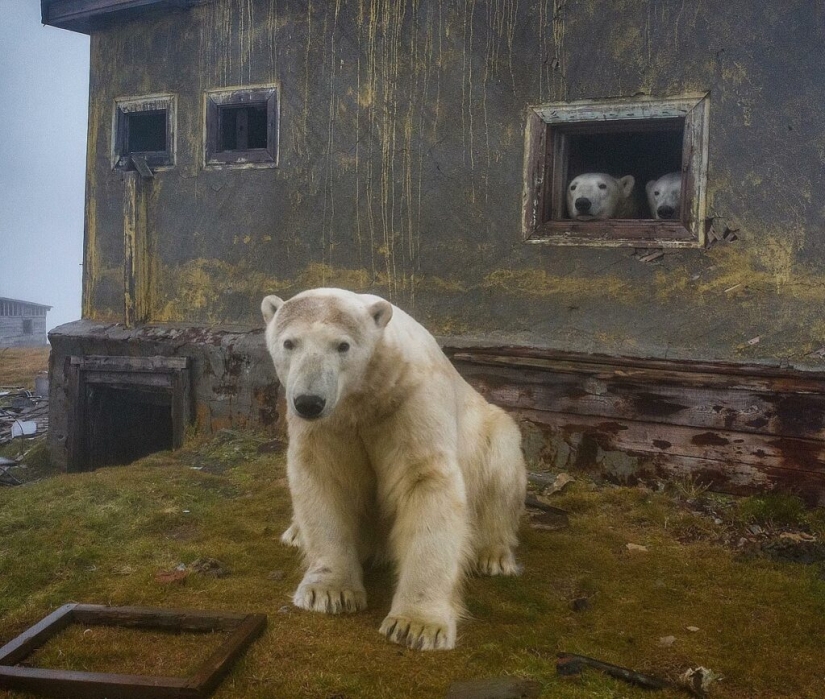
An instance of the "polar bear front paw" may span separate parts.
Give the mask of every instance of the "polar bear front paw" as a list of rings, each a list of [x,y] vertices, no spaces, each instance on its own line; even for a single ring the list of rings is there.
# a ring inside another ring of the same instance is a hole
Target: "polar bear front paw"
[[[367,604],[366,592],[362,589],[348,589],[334,586],[319,584],[307,584],[301,583],[293,596],[293,605],[306,610],[334,614],[355,612],[366,608]]]
[[[522,567],[517,563],[512,552],[508,547],[502,546],[491,546],[480,551],[476,563],[476,570],[480,575],[499,576],[513,576],[520,575],[522,571]]]
[[[456,632],[456,625],[454,621],[446,621],[442,623],[422,620],[403,616],[390,616],[386,617],[378,631],[391,641],[416,650],[447,650],[455,648]]]

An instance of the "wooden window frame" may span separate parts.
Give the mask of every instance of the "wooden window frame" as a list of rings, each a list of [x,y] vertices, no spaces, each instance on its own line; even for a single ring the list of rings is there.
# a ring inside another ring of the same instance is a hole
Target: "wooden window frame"
[[[71,603],[61,607],[0,648],[0,688],[63,697],[123,699],[204,699],[214,691],[235,662],[260,635],[266,626],[266,616],[262,614],[245,614],[192,610],[121,607]],[[22,666],[18,664],[57,634],[73,623],[89,626],[94,625],[150,629],[177,632],[198,632],[231,631],[230,635],[190,677],[167,677],[71,671]]]
[[[530,244],[622,247],[696,248],[705,246],[706,197],[709,99],[707,93],[668,98],[639,98],[545,104],[529,108],[525,133],[524,182],[522,225],[524,241]],[[569,136],[584,133],[632,132],[670,129],[683,124],[682,161],[682,203],[679,221],[648,219],[614,219],[586,222],[563,219],[569,155]]]
[[[112,133],[112,168],[119,170],[129,170],[136,169],[131,157],[136,156],[144,159],[147,165],[153,169],[164,169],[173,167],[175,163],[176,141],[176,97],[170,94],[159,94],[140,97],[119,98],[115,100]],[[163,111],[166,116],[166,149],[162,151],[153,151],[131,152],[127,150],[129,139],[129,115]]]
[[[262,85],[207,91],[205,95],[205,128],[204,161],[206,167],[219,168],[225,166],[233,166],[273,168],[278,166],[279,150],[279,89],[277,85]],[[267,147],[241,150],[220,150],[221,140],[221,113],[223,108],[248,106],[265,105],[267,112]]]

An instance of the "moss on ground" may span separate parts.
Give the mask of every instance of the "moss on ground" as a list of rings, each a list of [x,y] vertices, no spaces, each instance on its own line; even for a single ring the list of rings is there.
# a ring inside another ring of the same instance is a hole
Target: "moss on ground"
[[[825,587],[820,568],[776,561],[760,556],[745,556],[716,536],[760,515],[744,502],[720,504],[704,493],[704,510],[725,511],[720,518],[671,495],[638,488],[600,487],[578,480],[552,499],[554,504],[571,512],[569,528],[553,531],[534,529],[525,518],[519,555],[525,575],[514,579],[470,578],[464,593],[470,617],[460,626],[459,648],[447,653],[420,653],[389,644],[376,631],[391,602],[392,574],[385,569],[367,573],[368,611],[336,618],[297,610],[288,601],[300,577],[300,555],[277,542],[291,515],[282,456],[261,436],[225,432],[218,440],[192,443],[181,452],[156,454],[130,466],[52,478],[21,487],[0,489],[0,645],[65,602],[215,609],[267,613],[269,626],[215,693],[216,699],[280,697],[443,697],[452,681],[512,674],[539,680],[545,697],[650,697],[650,693],[590,671],[573,680],[556,677],[555,654],[560,651],[578,653],[669,678],[691,666],[704,665],[725,676],[712,693],[718,697],[825,697],[821,655],[825,642]],[[220,638],[81,628],[62,633],[32,659],[40,666],[107,671],[184,675]],[[192,561],[216,558],[229,574],[219,578],[190,571]],[[586,596],[590,604],[582,611],[572,611],[572,601]],[[171,574],[181,564],[188,566],[186,576],[176,582]],[[646,547],[647,551],[628,551],[628,542]],[[676,637],[670,647],[659,643],[666,635]],[[672,689],[655,696],[684,696]],[[3,699],[24,695],[0,692]]]

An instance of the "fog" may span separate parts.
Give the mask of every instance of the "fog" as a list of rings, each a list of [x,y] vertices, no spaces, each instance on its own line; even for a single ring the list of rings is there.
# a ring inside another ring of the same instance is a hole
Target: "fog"
[[[40,25],[40,3],[32,0],[0,0],[0,131],[0,295],[53,306],[47,317],[48,329],[81,317],[82,250],[89,62],[89,38],[85,35]]]

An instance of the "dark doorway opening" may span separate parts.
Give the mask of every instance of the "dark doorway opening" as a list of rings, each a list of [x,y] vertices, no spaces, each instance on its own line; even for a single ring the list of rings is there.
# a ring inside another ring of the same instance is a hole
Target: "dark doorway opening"
[[[86,428],[86,469],[93,469],[104,466],[127,464],[155,452],[173,449],[172,393],[95,384],[86,386],[87,415]]]
[[[155,452],[179,448],[183,443],[186,428],[191,419],[189,360],[184,357],[146,357],[85,356],[70,357],[69,376],[69,425],[68,472],[92,470],[103,466],[124,465]]]

